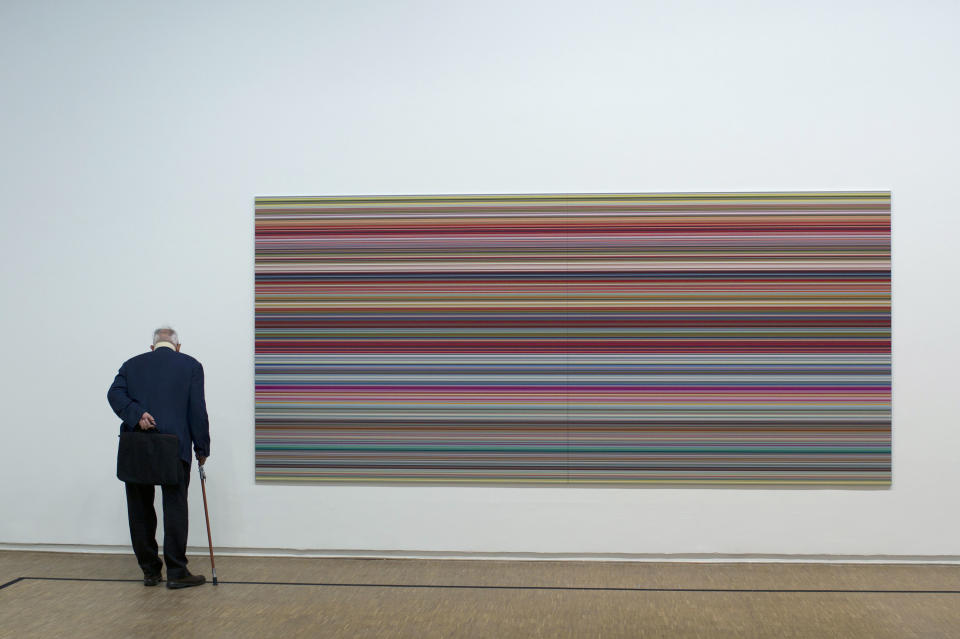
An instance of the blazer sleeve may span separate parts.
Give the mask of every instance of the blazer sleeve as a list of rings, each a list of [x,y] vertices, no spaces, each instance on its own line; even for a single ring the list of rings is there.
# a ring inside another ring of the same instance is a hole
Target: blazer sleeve
[[[205,403],[204,380],[204,374],[202,365],[197,363],[192,372],[189,395],[188,412],[188,423],[195,452],[198,457],[208,457],[210,453],[210,442],[208,417]]]
[[[108,401],[115,414],[127,425],[131,427],[136,427],[145,411],[128,393],[126,376],[127,372],[126,367],[126,363],[120,368],[118,373],[108,391],[107,396]]]

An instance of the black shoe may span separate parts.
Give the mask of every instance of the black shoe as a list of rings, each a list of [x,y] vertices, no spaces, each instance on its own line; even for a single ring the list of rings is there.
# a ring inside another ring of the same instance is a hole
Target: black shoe
[[[143,580],[144,586],[151,587],[158,585],[162,580],[162,576],[160,572],[153,574],[145,574]]]
[[[166,587],[169,589],[179,589],[202,585],[206,582],[204,575],[195,575],[187,573],[187,575],[177,578],[171,578],[168,573],[168,577]]]

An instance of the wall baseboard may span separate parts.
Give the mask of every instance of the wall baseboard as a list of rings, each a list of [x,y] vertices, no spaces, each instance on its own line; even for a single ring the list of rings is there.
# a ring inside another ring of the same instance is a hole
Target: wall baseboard
[[[220,556],[286,557],[363,559],[492,560],[527,561],[583,561],[689,563],[832,563],[855,564],[960,564],[960,555],[882,555],[774,554],[751,553],[737,554],[711,553],[639,554],[598,553],[473,552],[406,550],[353,550],[217,547],[214,552]],[[0,543],[0,550],[103,554],[132,554],[129,546],[108,545]],[[206,555],[208,551],[205,546],[189,546],[189,554]]]

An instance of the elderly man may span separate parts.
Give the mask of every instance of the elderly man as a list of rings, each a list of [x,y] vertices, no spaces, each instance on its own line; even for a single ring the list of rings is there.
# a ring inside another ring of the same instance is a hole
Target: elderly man
[[[166,327],[155,330],[151,351],[131,358],[122,365],[107,395],[110,406],[123,421],[120,430],[153,429],[178,436],[183,473],[179,484],[162,486],[164,534],[164,563],[159,559],[156,538],[157,517],[154,507],[154,485],[126,483],[129,527],[134,551],[144,575],[144,586],[155,586],[162,580],[161,570],[165,562],[167,570],[167,588],[175,589],[201,585],[206,581],[202,575],[192,575],[187,568],[186,552],[188,529],[188,490],[191,462],[191,443],[201,466],[209,455],[210,437],[204,394],[204,375],[202,365],[196,359],[180,352],[179,338],[173,328]]]

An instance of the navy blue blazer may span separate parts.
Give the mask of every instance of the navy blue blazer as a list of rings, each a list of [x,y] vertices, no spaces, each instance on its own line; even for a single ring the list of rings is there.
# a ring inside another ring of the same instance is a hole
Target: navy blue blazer
[[[204,394],[204,375],[202,365],[192,357],[165,347],[159,347],[154,350],[131,358],[122,365],[107,394],[108,402],[113,410],[122,420],[121,431],[135,431],[144,412],[148,412],[155,418],[157,432],[178,435],[181,459],[189,463],[191,459],[191,442],[197,455],[203,457],[209,456],[210,450],[209,426]]]

